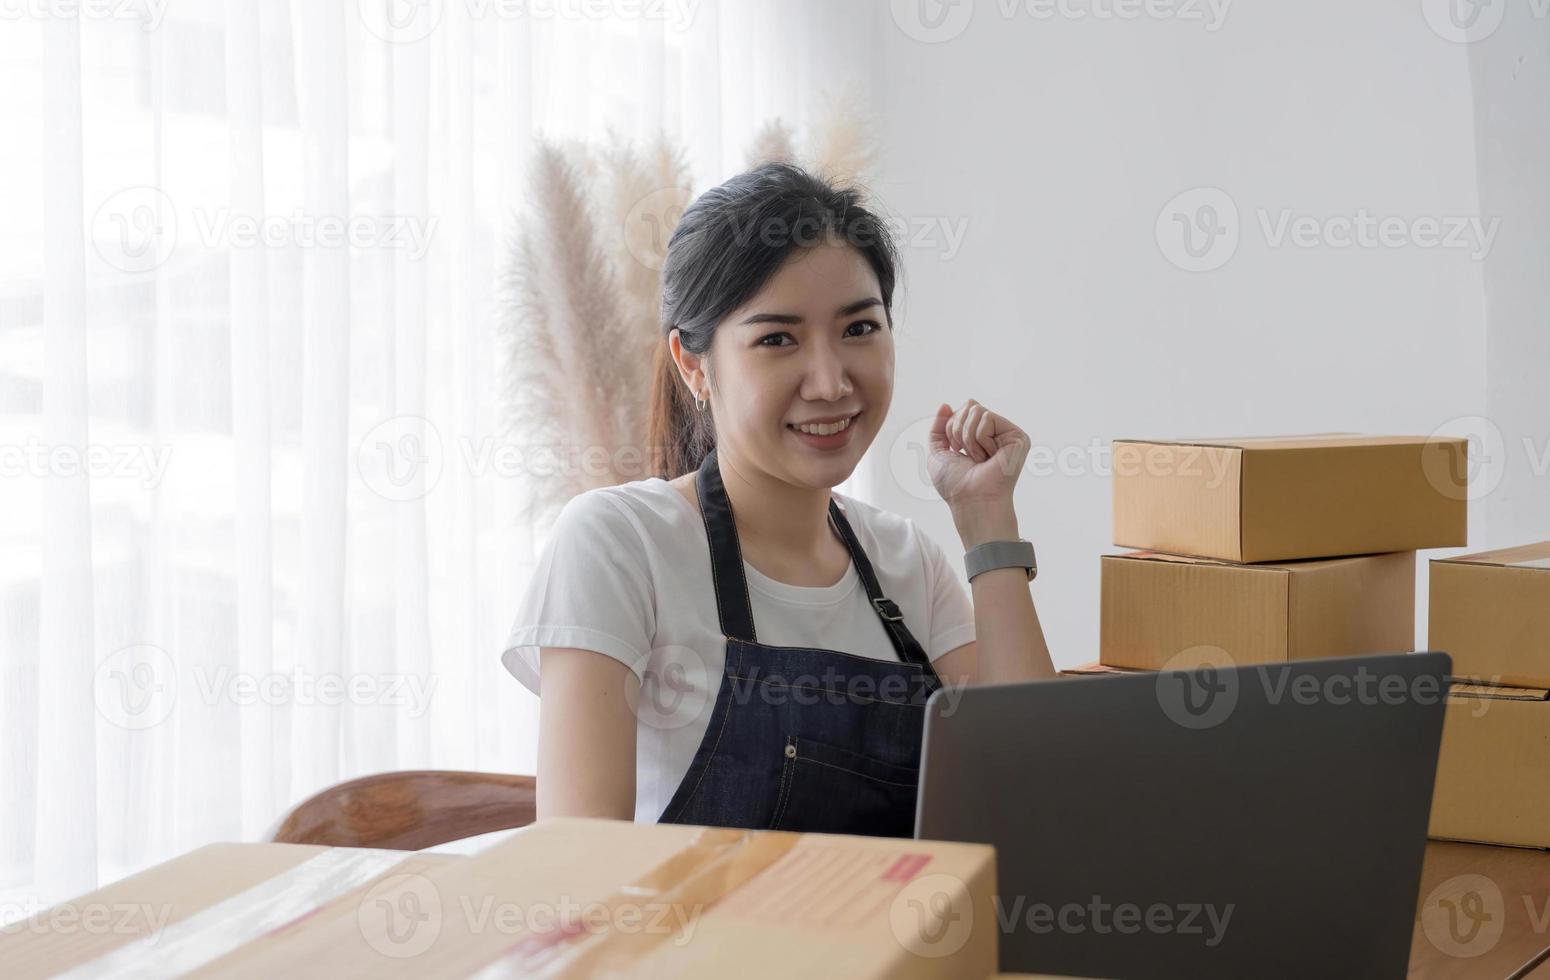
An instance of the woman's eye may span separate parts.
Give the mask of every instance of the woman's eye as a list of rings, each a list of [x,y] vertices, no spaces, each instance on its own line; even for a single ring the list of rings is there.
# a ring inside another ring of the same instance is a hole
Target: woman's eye
[[[879,331],[883,328],[877,321],[871,320],[855,321],[847,326],[845,336],[852,337],[865,336]],[[794,339],[789,332],[781,332],[767,335],[759,339],[756,346],[777,347],[790,346],[779,341],[790,339],[794,345]],[[858,333],[852,331],[858,327],[868,328]]]

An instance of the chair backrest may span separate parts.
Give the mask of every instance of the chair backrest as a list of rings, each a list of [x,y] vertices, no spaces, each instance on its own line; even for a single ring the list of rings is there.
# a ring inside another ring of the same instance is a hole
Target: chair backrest
[[[535,776],[463,771],[427,770],[381,773],[344,782],[324,790],[297,805],[281,819],[270,836],[274,842],[416,850],[478,834],[528,825],[536,820],[536,781]]]

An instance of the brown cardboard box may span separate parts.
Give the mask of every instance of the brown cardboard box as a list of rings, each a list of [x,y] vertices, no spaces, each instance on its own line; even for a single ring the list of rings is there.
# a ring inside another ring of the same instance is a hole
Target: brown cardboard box
[[[1227,658],[1212,657],[1217,666],[1270,663],[1313,658],[1412,651],[1414,647],[1414,552],[1268,564],[1242,564],[1147,552],[1103,556],[1101,582],[1100,664],[1113,667],[1161,669],[1175,656],[1198,647],[1219,648]]]
[[[94,975],[295,976],[561,976],[762,977],[825,976],[933,978],[990,976],[998,964],[994,850],[989,845],[851,836],[749,831],[607,820],[553,819],[539,822],[472,856],[459,856],[269,845],[224,845],[195,852],[70,904],[84,909],[104,900],[172,909],[149,946],[132,933],[113,937],[0,935],[0,957],[6,977],[42,975],[87,962]]]
[[[994,850],[987,845],[836,835],[749,831],[565,817],[547,820],[474,856],[390,884],[352,904],[346,914],[320,915],[242,948],[200,972],[207,976],[271,978],[309,970],[325,976],[353,970],[377,977],[461,976],[488,969],[491,975],[596,975],[769,978],[811,975],[920,978],[988,976],[997,966]]]
[[[365,888],[389,874],[417,873],[462,858],[410,852],[265,843],[211,844],[0,929],[0,961],[6,978],[45,977],[89,964],[93,976],[112,976],[136,971],[143,975],[171,975],[190,969],[342,895]]]
[[[1486,679],[1498,684],[1529,687],[1550,687],[1550,541],[1430,562],[1428,646],[1451,654],[1455,676]]]
[[[1243,562],[1254,562],[1405,551],[1467,545],[1467,442],[1461,438],[1442,438],[1331,434],[1275,438],[1206,439],[1185,441],[1116,440],[1113,445],[1113,541],[1118,546]]]
[[[1448,695],[1429,830],[1431,837],[1507,845],[1550,848],[1550,691],[1538,689],[1455,684]]]

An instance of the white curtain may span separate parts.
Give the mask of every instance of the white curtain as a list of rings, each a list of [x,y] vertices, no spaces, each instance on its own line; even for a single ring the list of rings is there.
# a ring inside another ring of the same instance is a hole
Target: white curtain
[[[759,124],[778,114],[801,130],[821,91],[868,85],[884,10],[823,0],[503,3],[498,0],[143,0],[137,4],[11,4],[0,27],[0,189],[0,731],[0,918],[11,919],[213,840],[257,840],[288,806],[325,786],[366,772],[423,767],[533,772],[537,703],[498,667],[499,647],[544,533],[515,519],[522,478],[490,464],[502,439],[494,326],[498,267],[523,202],[524,167],[535,138],[672,135],[686,147],[697,191],[738,171]]]

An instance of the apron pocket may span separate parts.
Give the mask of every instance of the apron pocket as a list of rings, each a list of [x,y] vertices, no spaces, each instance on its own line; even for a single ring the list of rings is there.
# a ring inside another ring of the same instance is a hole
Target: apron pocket
[[[905,767],[805,737],[788,734],[783,750],[785,755],[776,807],[768,829],[906,837],[913,836],[919,768]]]

